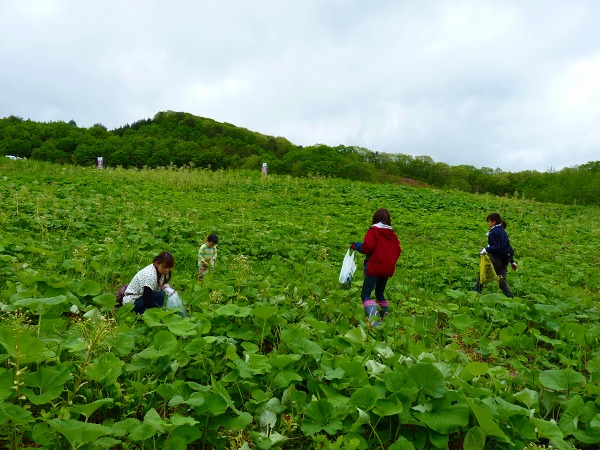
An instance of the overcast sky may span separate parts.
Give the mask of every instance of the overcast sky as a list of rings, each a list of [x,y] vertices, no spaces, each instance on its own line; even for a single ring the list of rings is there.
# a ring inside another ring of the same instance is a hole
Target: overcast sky
[[[169,110],[187,112],[274,136],[282,136],[301,146],[316,144],[360,146],[379,152],[429,156],[438,162],[496,168],[508,171],[557,169],[600,159],[600,1],[504,0],[492,1],[360,0],[0,0],[0,118],[14,115],[37,121],[75,121],[81,128],[101,123],[110,129]]]

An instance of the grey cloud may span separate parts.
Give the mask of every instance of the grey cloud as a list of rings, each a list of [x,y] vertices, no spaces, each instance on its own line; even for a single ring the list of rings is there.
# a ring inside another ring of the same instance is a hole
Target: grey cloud
[[[259,3],[234,0],[229,2],[181,1],[175,3],[109,0],[100,4],[64,0],[28,2],[9,0],[0,4],[0,62],[3,66],[0,81],[6,88],[0,107],[1,118],[13,114],[36,120],[75,120],[81,127],[100,122],[111,128],[151,116],[163,109],[179,110],[289,139],[296,144],[358,145],[376,151],[427,155],[440,162],[516,170],[559,168],[598,159],[599,134],[595,131],[600,113],[600,89],[593,76],[600,77],[600,33],[594,22],[600,10],[597,2],[516,1],[400,2],[389,0],[369,4],[360,1],[268,0]]]

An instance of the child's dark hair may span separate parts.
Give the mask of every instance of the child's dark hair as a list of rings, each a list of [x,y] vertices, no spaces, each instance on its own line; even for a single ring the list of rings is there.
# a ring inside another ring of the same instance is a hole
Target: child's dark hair
[[[502,221],[501,215],[498,213],[492,213],[487,216],[486,220],[495,222],[497,224],[501,224],[502,228],[506,228],[507,224],[503,219]]]
[[[174,259],[173,255],[169,252],[163,251],[153,259],[153,264],[160,264],[167,268],[174,268]],[[171,278],[171,272],[169,272],[165,275],[164,284],[168,283]],[[158,268],[157,270],[157,276],[158,274]],[[158,277],[160,280],[160,275]]]
[[[211,242],[215,244],[218,243],[219,238],[218,237],[216,234],[211,234],[207,237],[207,241]]]
[[[372,220],[372,224],[375,224],[380,222],[386,225],[391,226],[391,218],[389,213],[387,209],[383,208],[379,208],[374,214]]]

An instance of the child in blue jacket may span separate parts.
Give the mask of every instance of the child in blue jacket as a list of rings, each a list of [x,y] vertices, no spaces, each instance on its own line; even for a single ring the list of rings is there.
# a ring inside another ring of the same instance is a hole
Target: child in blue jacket
[[[499,277],[498,281],[501,291],[508,297],[513,297],[511,290],[506,280],[507,270],[509,262],[513,270],[517,270],[517,265],[513,259],[512,248],[510,244],[509,238],[505,230],[507,224],[501,217],[499,213],[492,213],[487,216],[487,221],[489,229],[487,235],[489,244],[480,251],[480,255],[489,254],[496,273]],[[483,286],[478,275],[474,290],[481,293]]]

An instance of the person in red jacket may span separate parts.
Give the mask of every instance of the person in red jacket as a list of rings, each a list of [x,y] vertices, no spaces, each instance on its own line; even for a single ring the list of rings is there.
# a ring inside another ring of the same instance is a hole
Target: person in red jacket
[[[372,225],[368,230],[362,242],[355,242],[350,244],[350,248],[366,255],[364,266],[365,277],[361,294],[362,304],[371,326],[379,326],[378,322],[373,319],[377,317],[377,306],[381,307],[380,316],[382,321],[389,311],[389,302],[385,299],[384,292],[388,279],[394,274],[396,263],[402,251],[399,240],[391,225],[391,218],[387,209],[381,208],[374,213],[372,220]],[[374,288],[376,301],[370,297]]]

